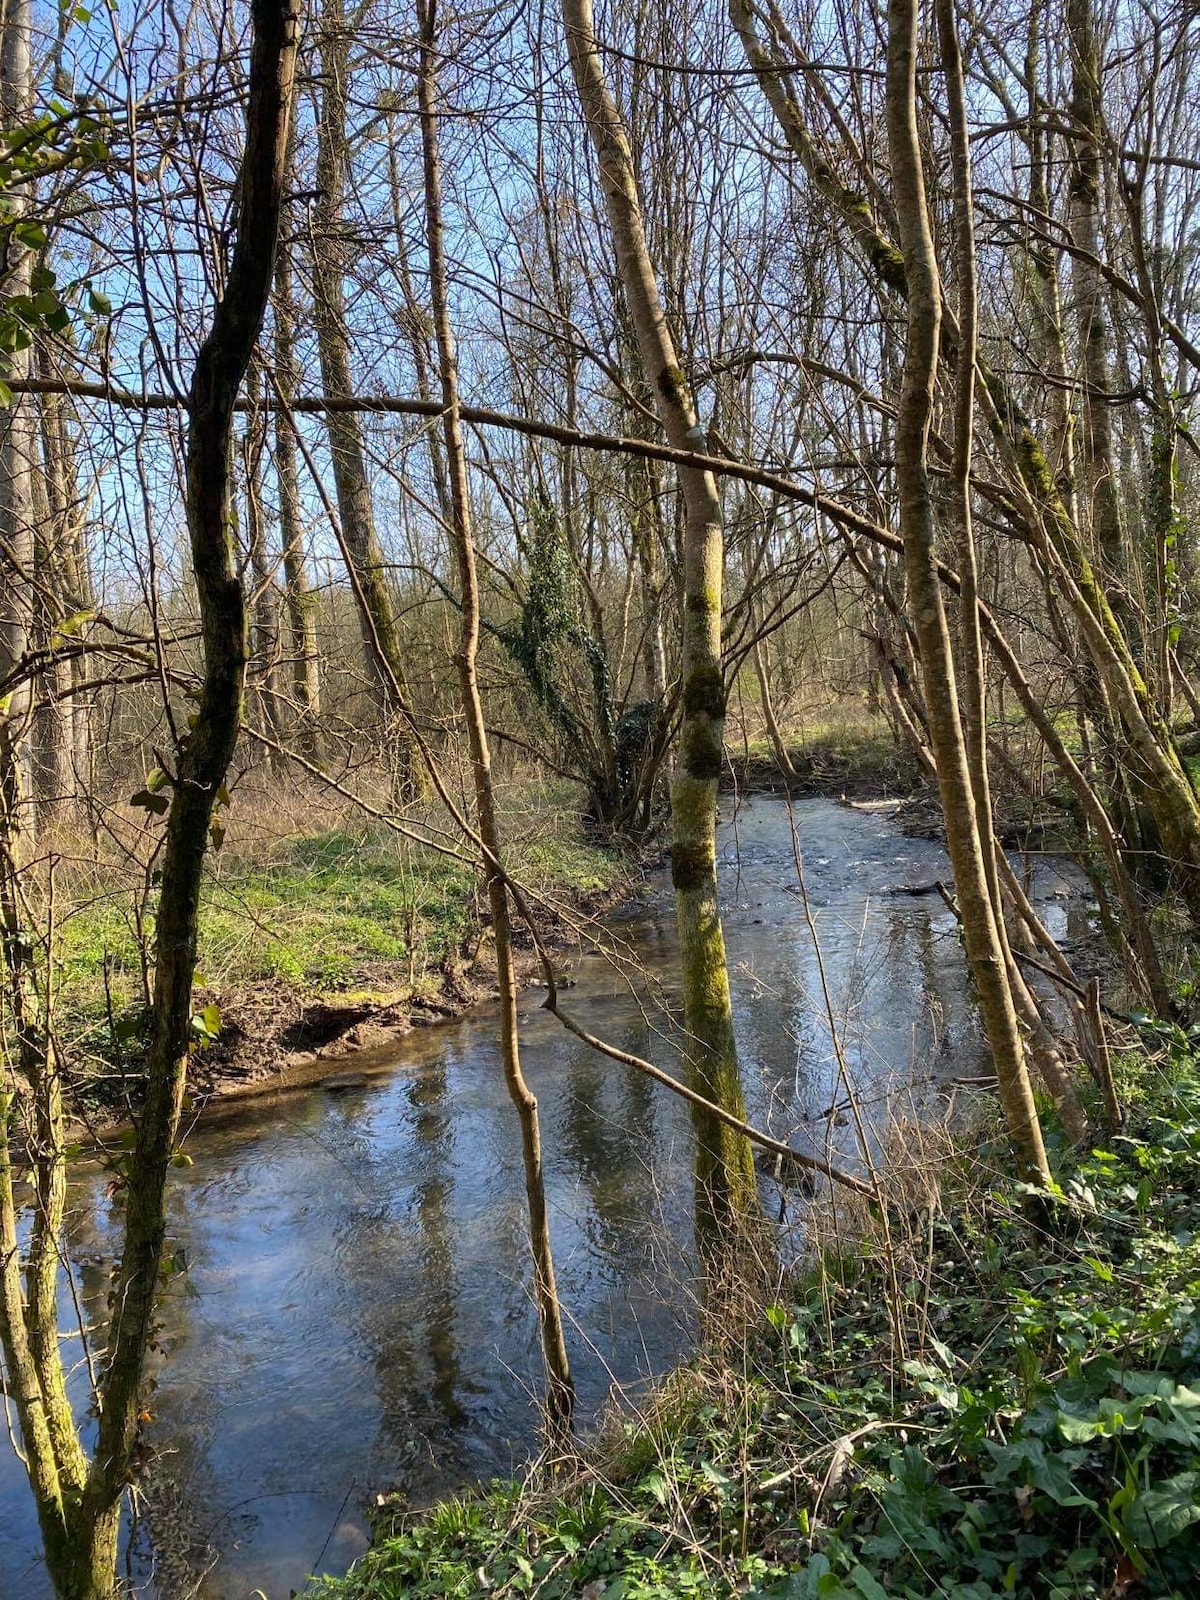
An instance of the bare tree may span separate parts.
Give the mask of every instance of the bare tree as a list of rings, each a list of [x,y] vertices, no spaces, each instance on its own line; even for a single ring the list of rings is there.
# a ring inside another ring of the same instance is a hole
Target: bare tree
[[[430,283],[443,410],[442,431],[452,515],[450,526],[459,578],[461,629],[456,661],[471,758],[478,832],[484,855],[484,876],[491,914],[501,1006],[500,1033],[505,1078],[520,1124],[537,1305],[547,1379],[546,1413],[552,1436],[560,1444],[570,1437],[574,1394],[556,1282],[545,1189],[538,1104],[521,1070],[519,1044],[518,987],[514,963],[508,883],[505,876],[486,722],[477,674],[480,621],[480,598],[459,398],[456,354],[448,301],[443,235],[436,67],[439,46],[435,0],[417,0],[421,32],[418,92],[421,122]]]
[[[722,767],[725,690],[721,646],[721,623],[724,546],[720,500],[714,476],[703,468],[683,467],[678,475],[686,512],[683,555],[682,712],[677,763],[672,788],[672,879],[676,893],[690,1081],[703,1096],[742,1117],[744,1108],[717,891],[715,839],[717,789]],[[591,138],[596,148],[613,247],[647,385],[651,389],[667,439],[677,450],[695,449],[705,440],[662,306],[644,229],[635,168],[626,129],[606,85],[589,0],[563,0],[562,16],[573,73]],[[697,1138],[697,1212],[699,1236],[707,1249],[733,1249],[759,1215],[751,1148],[745,1139],[698,1108],[694,1116]]]
[[[0,1095],[0,1334],[51,1577],[60,1600],[109,1600],[118,1592],[117,1549],[122,1505],[135,1468],[146,1354],[151,1339],[166,1225],[165,1196],[193,1040],[190,1024],[202,871],[213,817],[238,738],[247,654],[246,608],[232,536],[232,430],[236,400],[259,333],[270,290],[278,231],[299,22],[295,0],[254,0],[246,134],[239,192],[239,227],[223,292],[196,362],[188,398],[185,507],[203,632],[204,669],[194,725],[178,750],[167,819],[156,929],[152,1024],[146,1089],[123,1181],[125,1223],[107,1341],[95,1398],[100,1419],[89,1460],[67,1398],[58,1331],[56,1298],[67,1160],[59,1057],[44,996],[39,1016],[27,1004],[27,975],[10,966],[9,992],[21,1018],[21,1065],[37,1123],[31,1152],[39,1192],[23,1287],[9,1147],[15,1104],[7,1077]],[[20,910],[20,882],[9,870],[7,904]]]
[[[1051,1180],[1014,1005],[998,908],[989,892],[987,860],[958,703],[953,648],[935,561],[934,519],[928,467],[928,441],[937,370],[941,307],[941,289],[930,227],[916,115],[917,6],[914,0],[889,0],[887,54],[887,124],[895,204],[903,250],[907,292],[908,338],[896,435],[896,464],[910,608],[920,649],[925,704],[967,952],[998,1079],[1006,1117],[1023,1175],[1031,1182],[1047,1186]],[[969,393],[960,397],[959,506],[964,545],[970,538],[965,485],[969,472],[970,429],[963,426],[970,403]]]
[[[405,692],[406,676],[401,641],[384,558],[377,533],[360,418],[351,410],[330,409],[326,417],[340,520],[347,559],[352,563],[364,651],[373,694],[389,726],[399,798],[411,797],[416,777],[412,745],[396,694]],[[353,394],[350,335],[347,321],[344,284],[347,242],[343,211],[350,161],[346,101],[350,38],[341,0],[323,0],[320,40],[322,81],[317,152],[318,201],[310,242],[313,275],[314,315],[324,392],[328,397],[345,400]]]

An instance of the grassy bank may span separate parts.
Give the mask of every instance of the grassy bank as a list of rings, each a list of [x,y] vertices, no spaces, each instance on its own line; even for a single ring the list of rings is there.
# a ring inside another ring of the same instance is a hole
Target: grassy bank
[[[878,798],[913,795],[922,789],[924,782],[920,766],[907,745],[898,745],[884,718],[870,715],[859,702],[847,702],[831,714],[810,716],[786,728],[783,738],[794,775],[786,781],[793,794]],[[741,789],[784,788],[785,777],[775,750],[764,733],[727,741],[728,781]]]
[[[1080,1158],[1058,1152],[1061,1193],[1048,1226],[1031,1223],[1020,1188],[1002,1176],[1006,1158],[973,1140],[947,1152],[938,1205],[884,1234],[864,1218],[857,1233],[825,1227],[806,1271],[735,1347],[674,1375],[638,1418],[607,1427],[566,1483],[505,1483],[391,1527],[347,1579],[317,1583],[319,1600],[458,1600],[481,1595],[584,1600],[647,1600],[743,1595],[765,1600],[919,1600],[934,1595],[966,1600],[1188,1597],[1200,1593],[1200,1088],[1195,1062],[1184,1051],[1156,1072],[1127,1134]]]
[[[281,1058],[337,1044],[370,1042],[373,1029],[404,1027],[413,1012],[427,1016],[456,1012],[487,988],[485,906],[471,860],[421,845],[347,807],[293,805],[285,814],[265,798],[234,805],[223,849],[210,857],[201,912],[196,1028],[210,1034],[195,1059],[200,1081],[268,1074]],[[119,1097],[136,1074],[145,1040],[155,892],[152,856],[137,875],[101,861],[84,862],[77,851],[72,872],[61,876],[56,937],[58,1026],[93,1098]],[[637,862],[585,839],[568,799],[554,790],[516,791],[508,804],[509,868],[528,889],[547,938],[568,938],[572,923],[607,907],[637,881]],[[449,831],[441,837],[452,852],[460,849]]]

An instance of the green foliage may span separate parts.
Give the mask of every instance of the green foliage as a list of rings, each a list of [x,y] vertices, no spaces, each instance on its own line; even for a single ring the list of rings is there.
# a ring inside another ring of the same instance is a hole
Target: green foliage
[[[63,286],[43,257],[49,241],[45,223],[16,204],[17,199],[33,194],[40,176],[68,169],[79,171],[100,165],[109,158],[105,119],[83,98],[70,106],[54,101],[46,111],[0,133],[0,377],[9,370],[10,356],[28,348],[40,331],[62,334],[71,324],[70,306],[86,290],[90,312],[100,317],[112,314],[108,298],[82,279]],[[33,252],[39,257],[30,270],[28,288],[13,293],[9,285],[15,262],[23,252]],[[69,12],[72,21],[86,21],[89,14],[80,7]],[[11,403],[11,391],[0,381],[0,404]]]
[[[822,1255],[733,1362],[711,1363],[674,1376],[656,1406],[594,1452],[593,1466],[566,1490],[537,1492],[508,1483],[391,1529],[346,1579],[318,1583],[321,1600],[397,1600],[486,1594],[596,1600],[745,1595],[751,1600],[1098,1600],[1116,1594],[1178,1600],[1200,1590],[1200,1088],[1192,1059],[1142,1112],[1135,1132],[1066,1166],[1051,1230],[1029,1220],[1017,1185],[979,1186],[978,1151],[962,1153],[960,1203],[935,1219],[900,1288],[880,1249],[859,1243]]]
[[[523,550],[528,564],[526,596],[517,620],[496,631],[501,642],[523,676],[539,706],[567,741],[577,741],[582,730],[558,688],[564,665],[563,652],[573,647],[582,648],[589,657],[603,655],[581,627],[578,582],[564,537],[553,509],[541,496],[535,502]],[[601,714],[611,720],[611,704],[606,689],[601,702]]]

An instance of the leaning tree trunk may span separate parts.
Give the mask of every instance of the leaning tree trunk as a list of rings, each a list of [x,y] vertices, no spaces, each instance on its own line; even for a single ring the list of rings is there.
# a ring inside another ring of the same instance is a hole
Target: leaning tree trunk
[[[380,710],[389,724],[389,744],[394,756],[397,798],[410,798],[419,785],[414,751],[399,699],[406,685],[402,646],[384,560],[377,534],[361,422],[353,411],[330,409],[326,416],[339,516],[347,559],[352,565],[367,672]],[[351,351],[344,290],[345,250],[344,202],[349,173],[349,145],[346,127],[346,109],[349,33],[341,0],[324,0],[320,49],[323,81],[318,132],[316,224],[311,241],[314,297],[313,312],[324,393],[331,400],[347,400],[352,396]]]
[[[1051,1181],[1010,985],[1005,952],[989,890],[987,867],[958,705],[952,645],[936,564],[933,512],[928,465],[928,439],[936,381],[941,313],[941,291],[927,206],[916,116],[917,0],[890,0],[888,14],[886,121],[896,209],[907,284],[908,336],[896,433],[896,466],[910,608],[919,645],[930,743],[935,757],[949,855],[953,869],[968,959],[1000,1087],[1001,1100],[1023,1178],[1043,1187]]]
[[[704,1097],[742,1117],[744,1107],[717,890],[715,837],[718,782],[722,765],[725,706],[721,630],[724,541],[718,488],[711,471],[681,466],[678,477],[686,515],[683,558],[682,705],[678,758],[672,788],[672,879],[676,894],[690,1082]],[[591,0],[561,0],[569,56],[580,100],[598,159],[619,276],[635,331],[640,360],[669,443],[679,450],[703,450],[704,438],[665,315],[647,245],[629,136],[607,86],[594,32]],[[756,1223],[759,1212],[751,1148],[747,1140],[703,1110],[696,1110],[698,1235],[703,1249],[731,1246]]]
[[[233,754],[241,722],[247,652],[246,608],[232,534],[232,436],[235,403],[261,328],[271,286],[286,170],[286,154],[299,26],[299,0],[252,0],[253,40],[237,238],[224,289],[208,336],[199,350],[188,398],[185,505],[203,642],[203,680],[194,726],[181,750],[168,813],[156,929],[154,995],[145,1102],[138,1118],[125,1195],[125,1229],[104,1363],[98,1434],[82,1505],[89,1545],[81,1554],[77,1585],[63,1600],[107,1600],[115,1591],[114,1556],[121,1504],[134,1470],[145,1359],[154,1324],[154,1308],[166,1227],[165,1188],[185,1089],[202,870],[213,812]]]
[[[437,130],[436,79],[437,40],[433,0],[417,0],[422,37],[418,89],[422,135],[431,296],[441,384],[443,438],[451,508],[449,527],[459,578],[461,614],[460,642],[456,658],[471,755],[479,836],[485,853],[484,873],[491,914],[501,1001],[500,1030],[505,1079],[520,1122],[537,1306],[547,1378],[546,1412],[552,1435],[563,1443],[570,1435],[574,1395],[555,1276],[544,1181],[537,1100],[525,1080],[520,1061],[517,1011],[518,987],[514,963],[508,891],[502,867],[501,844],[484,711],[476,671],[480,629],[480,600],[459,397],[455,347],[448,306],[442,222],[440,155]]]
[[[1000,847],[994,833],[988,760],[986,684],[971,496],[974,441],[975,381],[978,319],[977,264],[973,218],[973,183],[964,75],[953,0],[936,0],[936,13],[950,124],[959,346],[954,399],[954,441],[949,500],[956,533],[960,591],[959,660],[961,664],[961,699],[965,752],[996,936],[1006,967],[1014,1007],[1029,1027],[1028,1047],[1074,1141],[1086,1135],[1086,1120],[1075,1086],[1050,1033],[1044,1025],[1035,998],[1018,969],[1009,943],[1001,884]]]

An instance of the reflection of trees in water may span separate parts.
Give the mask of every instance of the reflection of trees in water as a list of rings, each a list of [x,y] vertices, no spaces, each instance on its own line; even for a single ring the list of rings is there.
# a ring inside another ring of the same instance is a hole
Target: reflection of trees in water
[[[817,954],[807,927],[795,920],[769,929],[769,945],[747,939],[762,966],[747,965],[754,988],[737,1010],[743,1062],[759,1068],[762,1113],[776,1133],[852,1160],[857,1152],[838,1060],[840,1051],[854,1094],[869,1126],[882,1131],[891,1116],[907,1117],[922,1099],[953,1041],[963,1042],[967,1001],[965,972],[952,924],[946,932],[934,924],[947,919],[921,907],[877,901],[855,922],[835,910],[816,910],[816,926],[837,1036],[834,1043]],[[780,1060],[780,1037],[790,1038],[793,1048],[791,1072]]]
[[[403,1121],[409,1136],[398,1149],[392,1140],[385,1151],[354,1131],[355,1104],[347,1104],[347,1139],[353,1142],[362,1187],[383,1199],[378,1206],[351,1205],[339,1223],[338,1259],[349,1278],[341,1301],[372,1366],[378,1402],[378,1433],[374,1456],[387,1481],[369,1486],[430,1494],[462,1481],[464,1452],[455,1446],[468,1424],[458,1338],[459,1288],[455,1249],[453,1126],[449,1110],[445,1060],[439,1059],[408,1080],[403,1092],[410,1113]]]
[[[653,1157],[658,1145],[655,1097],[651,1081],[633,1070],[623,1070],[585,1047],[572,1049],[560,1092],[548,1113],[548,1152],[552,1167],[573,1174],[588,1195],[594,1242],[613,1258],[618,1267],[635,1265],[629,1254],[631,1221],[646,1217],[646,1201],[654,1188]]]
[[[446,1113],[445,1071],[439,1064],[403,1086],[412,1116],[403,1119],[400,1138],[380,1145],[358,1094],[342,1100],[316,1094],[296,1104],[292,1127],[312,1136],[303,1145],[304,1188],[319,1199],[298,1205],[333,1234],[312,1290],[321,1301],[304,1306],[309,1318],[329,1309],[323,1339],[333,1354],[352,1350],[351,1375],[360,1355],[375,1392],[366,1405],[378,1433],[374,1457],[387,1481],[376,1485],[361,1466],[355,1495],[420,1478],[422,1491],[435,1492],[463,1479],[461,1461],[442,1463],[445,1443],[469,1421],[461,1403],[456,1323],[451,1125]],[[328,1393],[315,1393],[316,1429],[310,1433],[303,1392],[274,1419],[293,1449],[293,1477],[272,1489],[259,1485],[244,1501],[214,1450],[229,1443],[229,1396],[208,1374],[202,1356],[189,1382],[187,1359],[173,1363],[169,1405],[151,1437],[162,1449],[152,1457],[139,1501],[131,1568],[163,1600],[199,1594],[217,1551],[228,1552],[277,1520],[272,1508],[283,1502],[304,1506],[301,1562],[315,1560],[328,1527],[329,1503],[338,1501],[348,1485],[333,1482],[321,1450],[323,1429],[331,1426]],[[197,1301],[173,1290],[167,1303],[164,1341],[173,1357],[198,1338]],[[207,1186],[181,1185],[174,1198],[172,1226],[202,1268],[204,1228],[187,1228],[187,1213],[194,1206],[203,1218]],[[274,1395],[251,1394],[239,1419],[251,1431],[270,1424]],[[238,1275],[238,1260],[217,1250],[216,1270]],[[270,1170],[277,1196],[287,1193],[287,1167]],[[268,1536],[262,1562],[285,1558]],[[365,1408],[361,1395],[345,1425],[352,1429]],[[315,1352],[310,1382],[321,1384],[321,1366]],[[295,1265],[306,1276],[317,1263],[305,1259]],[[247,1179],[247,1194],[263,1179],[260,1172]],[[364,1466],[371,1447],[364,1437],[360,1453]],[[281,1309],[263,1306],[265,1322]]]
[[[423,1303],[428,1307],[427,1338],[433,1380],[431,1388],[438,1435],[459,1430],[469,1420],[459,1398],[461,1375],[456,1335],[458,1302],[456,1292],[452,1165],[453,1133],[446,1106],[447,1085],[445,1064],[442,1060],[437,1067],[418,1076],[410,1087],[409,1099],[415,1113],[415,1137],[419,1149],[427,1154],[431,1169],[424,1171],[416,1192],[416,1213],[422,1237]]]
[[[675,1355],[690,1329],[690,1302],[682,1287],[692,1279],[692,1125],[687,1105],[632,1068],[623,1067],[558,1033],[550,1034],[553,1083],[542,1098],[548,1169],[552,1178],[555,1234],[567,1315],[585,1346],[576,1365],[576,1380],[584,1407],[601,1402],[611,1381],[637,1383],[665,1357]],[[609,994],[585,993],[574,1008],[588,1028],[617,1046],[652,1058],[675,1075],[682,1074],[682,1034],[652,971],[637,977],[630,987],[614,973]]]
[[[170,1416],[164,1425],[147,1427],[138,1486],[123,1538],[123,1560],[127,1578],[143,1587],[152,1580],[157,1600],[180,1600],[193,1595],[216,1559],[213,1482],[206,1469],[208,1448],[220,1425],[221,1406],[205,1384],[191,1385],[181,1392],[179,1367],[174,1367],[170,1393]],[[102,1175],[88,1175],[67,1212],[64,1241],[93,1363],[101,1361],[106,1343],[116,1240],[114,1230],[121,1222],[121,1201],[105,1199]],[[156,1311],[162,1326],[147,1360],[144,1392],[147,1411],[155,1417],[158,1375],[188,1342],[191,1305],[183,1276],[169,1277]],[[186,1188],[178,1186],[172,1194],[172,1225],[166,1248],[169,1256],[186,1234]],[[78,1411],[90,1410],[91,1394],[82,1349],[72,1368],[71,1394]],[[60,1313],[60,1324],[73,1342],[79,1321],[68,1298]],[[187,1427],[173,1426],[172,1419],[181,1410],[186,1411]]]

